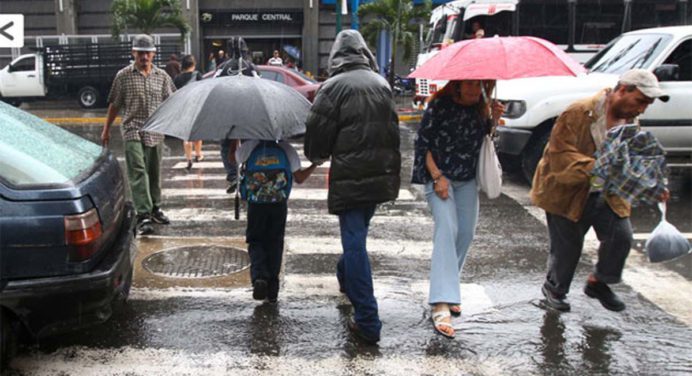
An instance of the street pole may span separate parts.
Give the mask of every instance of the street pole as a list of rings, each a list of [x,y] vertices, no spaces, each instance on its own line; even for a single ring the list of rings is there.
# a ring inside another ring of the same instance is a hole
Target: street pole
[[[341,0],[335,0],[336,21],[336,34],[340,33],[342,29],[341,8]]]
[[[687,6],[688,0],[679,0],[679,9],[680,21],[680,25],[686,25],[688,24],[687,15],[688,10]]]
[[[621,33],[624,33],[630,31],[631,27],[631,0],[624,0],[624,12],[621,30]]]
[[[351,3],[351,28],[355,30],[359,30],[359,25],[358,10],[360,1],[358,0],[352,0]]]
[[[568,0],[568,43],[567,52],[574,51],[575,38],[576,30],[576,4],[577,0]]]

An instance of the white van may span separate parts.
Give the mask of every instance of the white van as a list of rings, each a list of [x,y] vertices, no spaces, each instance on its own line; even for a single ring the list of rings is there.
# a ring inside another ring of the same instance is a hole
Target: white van
[[[638,30],[623,34],[612,41],[585,65],[589,72],[576,77],[544,77],[520,79],[497,82],[498,98],[508,107],[504,116],[506,126],[498,128],[499,139],[498,150],[505,169],[514,169],[520,166],[526,179],[530,182],[556,119],[567,106],[579,99],[593,95],[601,89],[615,86],[620,74],[632,68],[640,68],[652,71],[659,77],[662,89],[670,95],[669,102],[655,101],[639,119],[642,127],[650,131],[658,138],[668,155],[692,155],[692,26],[679,26]]]

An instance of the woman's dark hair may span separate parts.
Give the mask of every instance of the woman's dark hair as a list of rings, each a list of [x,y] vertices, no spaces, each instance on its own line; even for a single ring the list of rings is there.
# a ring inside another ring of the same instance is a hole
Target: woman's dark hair
[[[476,106],[479,113],[483,118],[488,119],[490,118],[489,98],[495,86],[495,80],[480,80],[482,85],[484,86],[486,95],[481,95],[480,101]],[[444,97],[446,96],[452,98],[456,96],[457,89],[461,84],[463,80],[451,80],[442,88],[428,98],[428,103],[438,98]],[[472,82],[476,80],[468,80]]]

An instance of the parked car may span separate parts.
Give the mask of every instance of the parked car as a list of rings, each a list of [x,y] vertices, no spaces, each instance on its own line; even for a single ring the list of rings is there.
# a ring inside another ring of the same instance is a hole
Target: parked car
[[[584,65],[590,72],[576,77],[536,77],[498,82],[498,98],[506,105],[505,126],[498,128],[498,152],[505,168],[521,167],[525,178],[530,182],[548,139],[555,120],[568,105],[577,100],[589,96],[606,87],[614,87],[620,75],[629,69],[636,68],[647,69],[657,75],[661,87],[670,97],[669,102],[655,101],[639,119],[643,129],[650,131],[656,136],[669,156],[692,156],[692,96],[692,26],[679,26],[637,30],[623,34],[615,39]]]
[[[123,175],[116,158],[106,149],[5,103],[0,104],[0,230],[0,368],[6,364],[11,356],[17,336],[26,333],[36,338],[105,321],[112,315],[113,305],[127,298],[133,275],[133,261],[137,249],[133,239],[134,213],[132,204],[126,200]]]
[[[264,65],[258,65],[256,68],[262,78],[280,82],[289,85],[306,97],[311,102],[313,102],[317,90],[320,86],[320,83],[310,78],[298,71],[284,67]]]
[[[311,102],[313,101],[317,90],[321,84],[315,80],[310,78],[302,73],[298,71],[281,66],[255,65],[255,69],[256,69],[261,78],[275,81],[286,84],[292,87],[304,96]],[[205,73],[203,78],[217,77],[219,71],[223,69],[225,65],[222,65],[214,71]]]

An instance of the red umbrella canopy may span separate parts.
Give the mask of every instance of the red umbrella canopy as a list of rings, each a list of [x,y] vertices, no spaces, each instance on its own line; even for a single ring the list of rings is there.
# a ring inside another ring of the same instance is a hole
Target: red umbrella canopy
[[[536,37],[495,37],[491,38],[473,39],[458,42],[445,48],[409,75],[409,77],[439,80],[501,80],[530,77],[561,75],[568,75],[575,76],[586,71],[581,65],[552,43]]]

